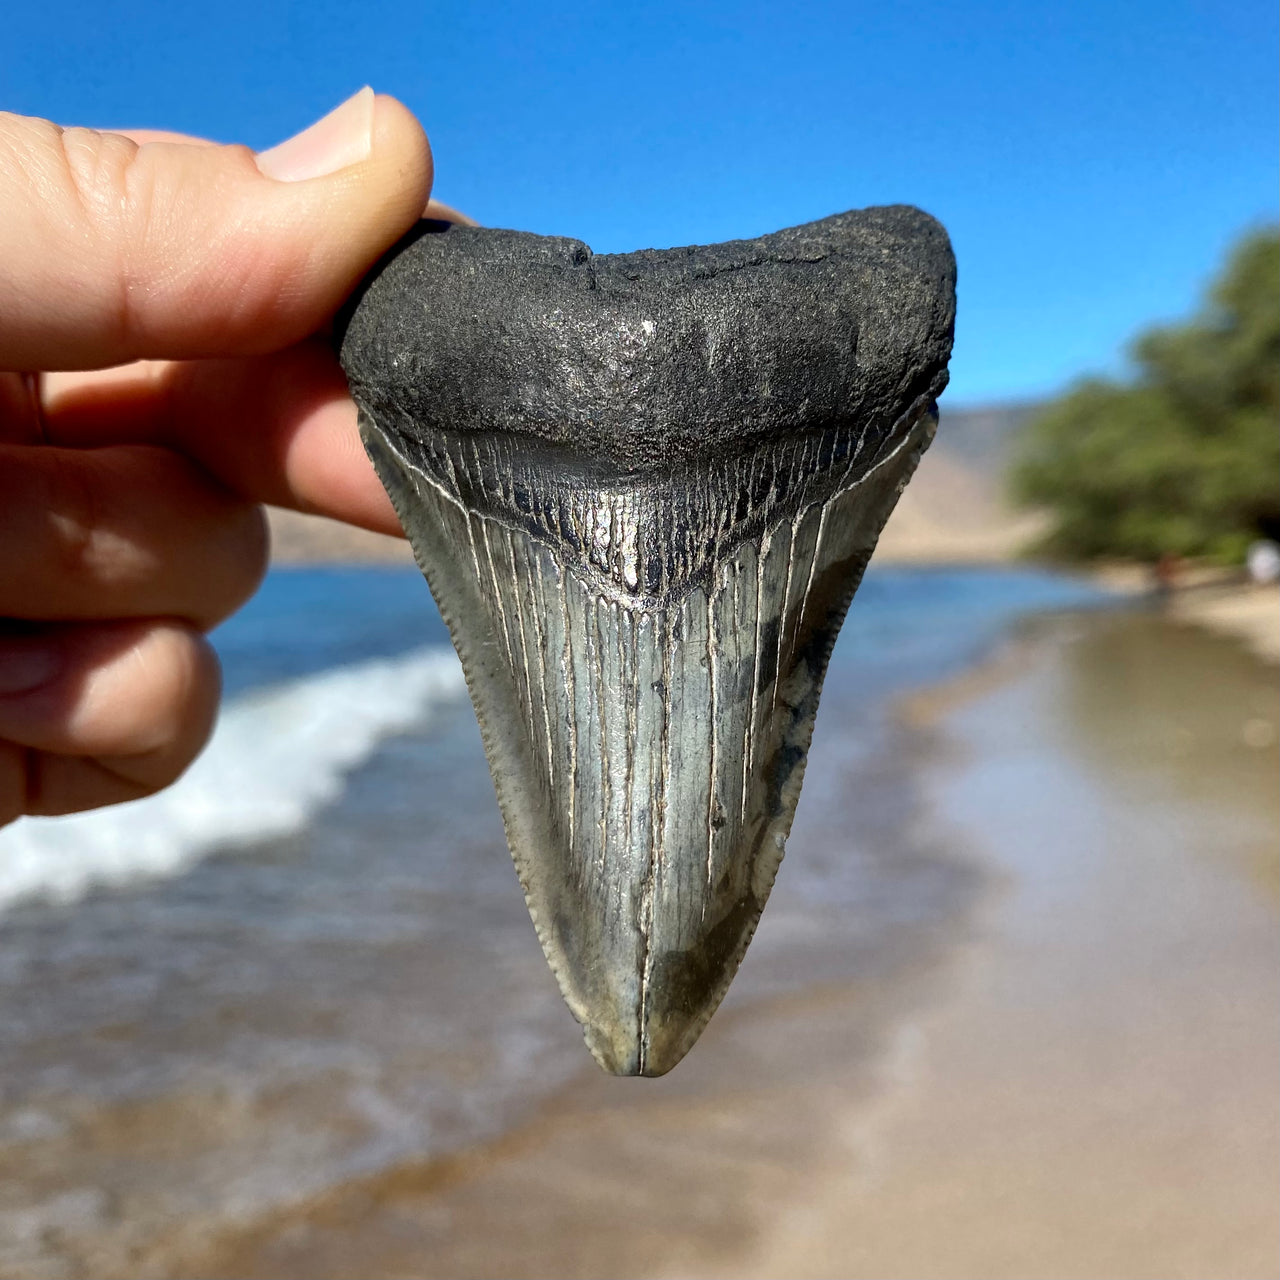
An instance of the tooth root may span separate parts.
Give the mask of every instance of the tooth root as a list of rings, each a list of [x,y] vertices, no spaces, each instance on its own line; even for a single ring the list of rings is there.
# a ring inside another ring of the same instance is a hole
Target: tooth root
[[[758,537],[735,540],[732,517],[715,541],[722,549],[692,586],[657,597],[626,593],[645,534],[638,501],[610,507],[630,514],[630,530],[613,528],[605,552],[623,547],[614,577],[600,572],[586,558],[476,499],[485,471],[479,445],[471,465],[446,441],[434,453],[361,413],[365,444],[405,526],[464,664],[520,881],[543,949],[592,1052],[604,1069],[618,1074],[661,1075],[683,1058],[716,1008],[742,957],[774,881],[794,812],[826,662],[846,608],[887,514],[931,435],[935,419],[926,409],[881,462],[798,509],[785,503]],[[559,507],[572,506],[573,492],[556,495]]]

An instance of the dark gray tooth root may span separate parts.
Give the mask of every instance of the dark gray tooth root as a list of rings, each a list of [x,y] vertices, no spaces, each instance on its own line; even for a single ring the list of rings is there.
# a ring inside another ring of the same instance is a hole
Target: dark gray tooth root
[[[685,1055],[718,1005],[745,951],[773,883],[797,801],[823,676],[838,629],[883,525],[933,433],[953,335],[955,266],[945,231],[918,209],[894,207],[852,212],[748,242],[597,257],[576,241],[424,222],[375,269],[340,322],[341,358],[358,405],[364,442],[402,521],[463,661],[521,885],[546,956],[598,1062],[614,1074],[662,1075]]]

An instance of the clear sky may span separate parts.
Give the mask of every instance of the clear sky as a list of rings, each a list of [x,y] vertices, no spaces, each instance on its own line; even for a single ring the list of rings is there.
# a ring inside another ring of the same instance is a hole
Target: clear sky
[[[72,124],[162,126],[263,147],[289,134],[366,83],[402,98],[426,124],[436,156],[436,194],[488,224],[579,236],[599,252],[750,236],[868,203],[914,202],[944,220],[960,261],[960,307],[950,404],[969,404],[1050,393],[1086,370],[1115,370],[1136,327],[1185,313],[1237,232],[1277,216],[1278,34],[1276,0],[985,0],[768,4],[458,3],[454,0],[226,0],[219,4],[8,0],[0,59],[0,107]]]

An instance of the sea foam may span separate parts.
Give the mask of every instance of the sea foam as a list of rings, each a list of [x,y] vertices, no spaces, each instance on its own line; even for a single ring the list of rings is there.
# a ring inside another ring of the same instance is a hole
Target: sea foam
[[[213,851],[296,833],[340,794],[346,775],[370,757],[383,738],[426,723],[435,709],[466,694],[461,669],[453,650],[435,647],[398,657],[332,669],[310,677],[242,694],[225,705],[209,745],[184,776],[170,788],[138,801],[67,817],[22,819],[0,833],[0,909],[22,900],[75,901],[92,889],[179,874]]]

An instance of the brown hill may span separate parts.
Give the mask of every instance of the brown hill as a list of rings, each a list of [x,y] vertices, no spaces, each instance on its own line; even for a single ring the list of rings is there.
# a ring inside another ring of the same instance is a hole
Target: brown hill
[[[1004,475],[1014,440],[1036,405],[1001,405],[955,410],[943,404],[937,437],[899,502],[882,535],[876,555],[879,562],[991,562],[1013,558],[1044,529],[1042,516],[1013,510],[1004,494]]]

